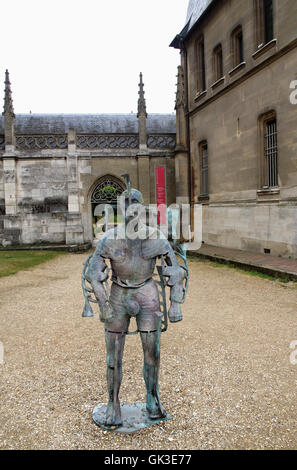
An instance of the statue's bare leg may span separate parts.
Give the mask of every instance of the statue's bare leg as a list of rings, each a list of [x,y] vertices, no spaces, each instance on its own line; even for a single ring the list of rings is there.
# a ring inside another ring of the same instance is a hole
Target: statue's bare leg
[[[117,333],[112,333],[105,330],[105,334],[107,357],[107,381],[109,401],[108,402],[106,414],[106,426],[121,426],[122,424],[119,396],[119,392],[122,380],[122,362],[125,340],[125,334]]]
[[[166,412],[160,400],[158,385],[160,362],[160,331],[153,332],[141,332],[141,337],[144,356],[143,374],[147,391],[147,397],[146,408],[150,419],[159,419],[166,416]]]

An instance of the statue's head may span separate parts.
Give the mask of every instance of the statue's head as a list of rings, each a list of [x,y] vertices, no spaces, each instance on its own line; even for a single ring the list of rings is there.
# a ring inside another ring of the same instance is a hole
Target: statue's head
[[[124,191],[120,197],[124,199],[125,211],[125,223],[127,224],[134,221],[134,225],[141,223],[145,220],[145,208],[142,193],[138,190],[134,188],[129,188],[128,190]]]
[[[127,208],[129,205],[134,204],[140,204],[142,205],[144,203],[142,195],[140,191],[136,189],[131,187],[131,183],[130,176],[129,174],[123,174],[122,177],[124,178],[126,186],[127,189],[123,192],[122,196],[124,196],[125,200],[125,207]]]
[[[131,187],[130,174],[125,174],[121,176],[125,179],[126,189],[119,198],[124,198],[125,210],[125,219],[126,223],[133,222],[139,224],[139,222],[143,221],[143,213],[145,216],[145,210],[143,198],[142,193],[138,190]]]
[[[142,204],[144,203],[142,193],[138,190],[134,188],[131,188],[130,191],[126,190],[121,194],[125,197],[125,202],[126,208],[130,203],[133,204]]]

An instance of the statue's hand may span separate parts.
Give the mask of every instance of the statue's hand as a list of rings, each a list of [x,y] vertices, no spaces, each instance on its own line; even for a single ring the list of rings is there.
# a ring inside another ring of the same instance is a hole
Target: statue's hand
[[[101,322],[104,323],[112,320],[114,316],[113,310],[109,303],[107,302],[100,308],[100,312],[99,317]]]
[[[170,322],[174,323],[177,322],[181,321],[182,319],[181,305],[179,303],[173,302],[172,301],[168,314]]]

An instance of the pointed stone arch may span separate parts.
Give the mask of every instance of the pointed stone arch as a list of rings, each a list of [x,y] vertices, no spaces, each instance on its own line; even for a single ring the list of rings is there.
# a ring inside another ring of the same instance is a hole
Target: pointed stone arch
[[[103,220],[95,215],[95,210],[98,205],[103,205],[107,204],[112,206],[116,212],[117,200],[118,196],[120,196],[126,188],[124,182],[118,178],[112,175],[108,174],[99,178],[95,183],[91,189],[90,194],[90,200],[91,204],[92,216],[93,233],[94,239],[98,239],[102,234],[104,224]]]
[[[105,175],[97,180],[91,194],[91,204],[116,204],[118,195],[119,197],[125,189],[124,183],[119,179],[111,175]]]

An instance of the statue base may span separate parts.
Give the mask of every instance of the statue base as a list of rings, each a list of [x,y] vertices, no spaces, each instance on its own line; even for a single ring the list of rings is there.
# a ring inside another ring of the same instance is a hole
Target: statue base
[[[166,421],[173,418],[167,412],[167,416],[159,419],[151,420],[148,415],[146,411],[146,405],[141,403],[137,403],[135,404],[129,404],[121,405],[121,411],[123,424],[119,427],[110,427],[105,425],[106,413],[106,405],[99,405],[94,408],[93,413],[93,421],[99,426],[103,429],[111,432],[124,433],[133,433],[138,431],[155,425],[161,422]]]

